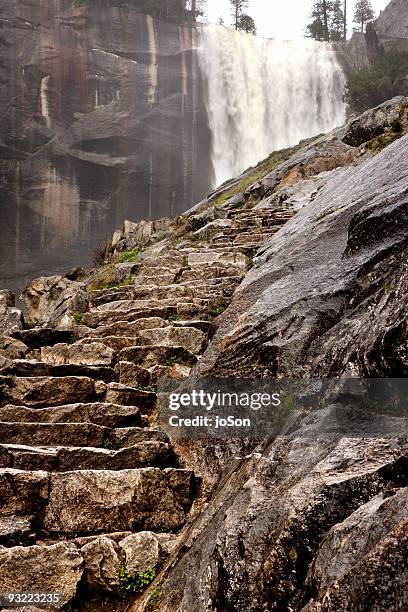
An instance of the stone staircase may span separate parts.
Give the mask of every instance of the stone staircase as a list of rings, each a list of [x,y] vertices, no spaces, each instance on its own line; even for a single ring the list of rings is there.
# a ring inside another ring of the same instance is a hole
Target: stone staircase
[[[228,306],[235,290],[251,265],[253,252],[294,214],[286,209],[244,209],[230,211],[222,223],[206,223],[191,239],[169,247],[160,255],[145,254],[136,264],[128,264],[133,273],[127,285],[90,292],[89,307],[71,331],[35,327],[11,334],[23,347],[24,359],[2,359],[0,370],[0,559],[1,591],[54,591],[62,594],[61,605],[71,601],[72,609],[84,609],[83,598],[96,593],[109,593],[113,598],[121,591],[138,593],[133,579],[158,569],[177,541],[177,534],[185,523],[198,490],[199,481],[189,469],[183,469],[166,433],[155,427],[156,384],[161,377],[185,378],[200,358],[216,326],[216,317]]]

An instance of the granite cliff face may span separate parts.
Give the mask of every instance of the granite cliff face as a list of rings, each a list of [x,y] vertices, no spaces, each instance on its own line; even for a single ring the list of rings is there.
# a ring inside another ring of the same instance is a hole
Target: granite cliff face
[[[70,0],[5,0],[1,5],[0,66],[0,187],[1,209],[0,245],[0,277],[3,286],[20,288],[34,275],[66,270],[66,261],[86,263],[94,246],[102,242],[123,219],[157,218],[177,214],[202,197],[211,182],[210,141],[201,88],[202,84],[193,48],[195,31],[187,25],[177,25],[177,11],[171,20],[161,21],[146,14],[90,3],[91,9],[76,8]],[[174,3],[168,2],[163,8],[171,12]]]
[[[407,4],[405,0],[391,0],[385,9],[381,13],[376,22],[375,27],[382,39],[391,38],[408,38],[408,15]]]
[[[347,74],[356,70],[360,70],[376,60],[383,49],[389,49],[408,50],[408,8],[405,0],[391,0],[384,10],[380,14],[378,18],[367,26],[366,33],[358,32],[354,32],[350,40],[346,43],[339,43],[335,45],[339,60]]]

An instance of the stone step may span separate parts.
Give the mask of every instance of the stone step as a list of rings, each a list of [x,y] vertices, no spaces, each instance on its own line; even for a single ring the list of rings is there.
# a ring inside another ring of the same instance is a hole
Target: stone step
[[[97,306],[105,303],[110,302],[126,299],[131,299],[133,295],[133,285],[129,285],[129,286],[112,289],[95,290],[89,292],[90,306]]]
[[[118,357],[119,361],[127,361],[141,366],[145,368],[149,368],[158,365],[166,365],[170,366],[176,363],[192,367],[197,361],[197,357],[192,353],[183,347],[144,346],[129,347],[120,352]]]
[[[258,244],[258,245],[272,237],[276,232],[266,232],[264,233],[242,233],[236,236],[234,240],[234,244]]]
[[[132,293],[131,299],[136,300],[141,300],[152,299],[157,300],[170,299],[179,301],[183,298],[190,298],[194,297],[194,291],[179,284],[175,283],[170,285],[158,286],[154,284],[148,285],[135,286]]]
[[[112,404],[134,407],[137,406],[142,416],[150,416],[155,407],[156,401],[156,393],[151,391],[127,386],[119,383],[111,383],[107,385],[105,397],[105,402]]]
[[[129,428],[121,428],[115,430],[115,439],[120,448],[125,448],[149,441],[153,441],[169,443],[170,441],[168,435],[162,430],[155,428],[142,428],[133,427]]]
[[[173,534],[144,531],[133,533],[129,531],[74,537],[61,542],[50,539],[38,539],[24,548],[11,544],[0,556],[0,567],[5,584],[14,586],[14,591],[44,593],[50,590],[50,584],[55,585],[62,596],[59,604],[51,609],[61,609],[65,603],[64,609],[78,608],[68,603],[78,592],[82,593],[86,587],[88,593],[99,595],[104,594],[108,596],[90,607],[95,610],[124,609],[120,601],[121,591],[120,568],[124,561],[128,570],[136,575],[140,569],[157,568],[167,559],[177,544],[178,536]],[[15,612],[39,612],[42,607],[10,608]],[[10,517],[18,522],[19,517]],[[112,599],[107,594],[114,594]]]
[[[190,374],[192,368],[188,366],[182,365],[176,363],[171,366],[167,366],[157,365],[149,369],[151,384],[157,387],[159,383],[162,379],[185,380]]]
[[[187,257],[188,265],[189,267],[210,266],[214,266],[217,270],[221,265],[231,269],[231,265],[233,269],[238,268],[244,271],[248,268],[249,261],[247,257],[241,253],[226,250],[223,252],[207,251],[203,251],[196,253],[190,253]]]
[[[16,445],[4,444],[0,445],[0,468],[10,468],[29,471],[59,471],[96,470],[111,470],[116,471],[130,468],[155,467],[169,467],[177,465],[175,455],[170,445],[164,442],[150,440],[118,450],[111,450],[92,447],[74,446],[42,447],[38,446]]]
[[[177,319],[172,322],[173,326],[177,328],[195,328],[207,335],[212,332],[212,324],[210,321],[202,320],[183,320]]]
[[[58,423],[0,422],[0,444],[13,444],[43,446],[79,446],[108,448],[109,449],[119,445],[115,435],[115,430],[91,423],[76,423],[74,422]]]
[[[108,403],[92,403],[88,404],[81,403],[55,407],[37,408],[29,408],[24,406],[8,405],[0,408],[0,421],[4,423],[10,422],[31,423],[91,423],[105,427],[112,428],[136,426],[141,426],[141,417],[139,408],[135,406],[127,406]]]
[[[184,524],[195,493],[195,478],[191,471],[172,468],[161,469],[157,468],[128,469],[119,471],[105,470],[89,470],[65,472],[27,471],[4,468],[0,470],[0,486],[3,494],[0,503],[2,516],[21,516],[34,515],[37,527],[52,535],[72,534],[85,535],[111,531],[138,530],[166,531],[181,528]]]
[[[134,322],[140,319],[162,318],[167,320],[170,317],[178,314],[177,304],[172,306],[163,306],[152,308],[135,309],[128,312],[114,311],[107,310],[102,312],[96,309],[84,314],[82,322],[86,327],[95,328],[119,322]]]
[[[112,349],[101,343],[93,340],[94,342],[84,345],[77,342],[72,344],[58,344],[41,348],[41,361],[45,363],[56,365],[63,365],[67,364],[78,365],[103,366],[108,366],[112,365],[115,353]]]
[[[133,334],[135,335],[127,336],[123,335],[111,336],[102,337],[98,338],[98,341],[113,351],[116,359],[116,354],[125,348],[129,347],[134,346],[138,344],[139,338],[139,334]],[[92,345],[94,341],[94,337],[84,337],[79,343],[85,350],[86,345]]]
[[[132,336],[107,336],[104,338],[100,338],[97,340],[113,351],[115,356],[115,363],[116,361],[116,355],[122,350],[130,346],[134,346],[138,344],[140,340],[139,334],[135,334]],[[94,338],[90,337],[91,338],[82,338],[79,343],[81,346],[92,345]]]
[[[119,361],[115,367],[119,380],[119,384],[125,386],[132,388],[140,389],[148,387],[151,385],[151,376],[149,370],[130,362],[123,361]]]
[[[139,332],[139,337],[143,345],[159,347],[183,347],[192,353],[197,354],[201,353],[204,349],[207,343],[207,338],[204,333],[193,327],[179,327],[169,326],[169,327],[146,330]]]
[[[110,336],[116,336],[120,335],[130,337],[137,335],[137,333],[145,329],[153,329],[167,326],[169,322],[164,319],[155,317],[157,318],[143,319],[138,319],[132,322],[126,321],[119,321],[106,325],[101,326],[95,329],[87,329],[83,336],[84,337],[102,338]]]
[[[55,361],[57,361],[57,356],[62,354],[55,347],[68,345],[55,345],[52,347],[47,347],[44,353],[44,357],[47,361],[19,359],[8,362],[0,368],[0,378],[12,376],[21,377],[55,377],[59,378],[70,377],[86,377],[95,380],[102,380],[106,382],[110,382],[115,380],[115,373],[113,368],[108,366],[79,365],[75,363],[52,363],[51,355],[55,355]],[[112,362],[114,354],[112,350]]]
[[[170,306],[174,306],[178,304],[191,303],[201,304],[202,300],[200,299],[182,297],[179,299],[164,299],[158,300],[154,299],[138,300],[124,300],[107,304],[104,304],[90,311],[90,313],[95,312],[118,312],[127,313],[144,309],[153,309],[157,307]]]
[[[242,276],[234,276],[232,277],[214,278],[206,280],[205,284],[196,284],[202,282],[195,280],[184,281],[184,285],[200,291],[201,290],[206,293],[209,299],[211,299],[215,296],[230,297],[242,281]]]
[[[31,349],[38,349],[44,346],[49,346],[60,343],[67,343],[71,341],[72,337],[72,331],[68,330],[60,330],[49,328],[31,328],[33,329],[21,330],[16,331],[11,335],[15,338],[21,341]]]
[[[179,269],[166,273],[162,273],[161,268],[158,268],[156,263],[156,268],[149,269],[138,274],[138,276],[134,278],[134,286],[143,285],[155,284],[158,286],[165,286],[170,285],[175,282],[177,276],[179,272]]]
[[[224,267],[220,266],[206,266],[202,267],[197,267],[185,270],[180,277],[180,282],[184,284],[190,281],[199,282],[205,282],[212,278],[220,278],[231,277],[231,276],[243,278],[245,276],[245,272],[240,269],[229,266]]]
[[[92,403],[98,401],[98,397],[101,393],[98,388],[98,383],[88,377],[76,377],[72,376],[58,377],[4,377],[0,376],[0,407],[9,404],[16,404],[31,407],[41,408],[53,406],[61,406],[73,403]],[[105,387],[103,387],[102,395],[105,393]]]
[[[143,269],[147,269],[152,268],[157,270],[158,261],[160,261],[160,269],[169,272],[175,270],[173,269],[180,270],[186,263],[186,261],[183,254],[178,251],[167,251],[165,255],[157,257],[150,256],[146,254],[142,259]]]

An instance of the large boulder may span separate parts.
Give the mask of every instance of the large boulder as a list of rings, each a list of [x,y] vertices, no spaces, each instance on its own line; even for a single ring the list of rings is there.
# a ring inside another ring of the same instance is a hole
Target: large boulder
[[[344,129],[343,142],[354,147],[357,147],[384,133],[389,128],[394,128],[394,134],[401,133],[408,128],[408,98],[404,96],[398,96],[372,109],[370,109],[361,115],[350,120]]]
[[[118,591],[120,586],[119,575],[120,561],[116,544],[113,540],[105,536],[99,536],[83,546],[81,552],[85,562],[85,577],[88,588],[92,591]]]
[[[135,523],[148,529],[167,530],[180,528],[185,520],[185,512],[191,504],[191,494],[189,488],[192,477],[191,472],[179,470],[180,474],[174,474],[177,470],[168,469],[164,472],[155,468],[131,469],[122,472],[94,471],[69,472],[51,475],[49,498],[42,525],[51,532],[69,533],[74,531],[85,534],[101,531],[117,531],[121,529],[132,529]],[[178,481],[185,483],[184,489]],[[67,499],[71,500],[70,504],[66,503]]]
[[[51,546],[39,546],[7,548],[0,548],[0,571],[2,578],[2,592],[58,593],[61,597],[60,602],[53,608],[60,609],[74,597],[83,573],[83,558],[73,543],[61,542]]]
[[[75,317],[76,313],[81,313],[87,310],[89,298],[82,284],[72,281],[60,276],[54,276],[50,277],[42,277],[34,280],[23,292],[20,298],[26,307],[26,318],[29,325],[34,326],[34,325],[54,327],[62,330],[72,328],[75,323]]]
[[[140,532],[129,536],[123,540],[119,542],[119,547],[122,554],[122,557],[128,571],[133,574],[145,573],[147,570],[155,568],[159,562],[160,550],[159,542],[155,534],[151,532]]]

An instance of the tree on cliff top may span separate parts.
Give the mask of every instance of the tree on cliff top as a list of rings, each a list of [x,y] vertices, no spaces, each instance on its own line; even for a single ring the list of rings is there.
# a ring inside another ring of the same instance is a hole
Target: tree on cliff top
[[[230,0],[232,12],[233,22],[234,29],[246,32],[252,34],[256,34],[256,27],[254,19],[247,14],[246,11],[249,3],[248,0]]]
[[[207,7],[207,0],[186,0],[186,9],[188,12],[192,21],[196,21],[198,17],[203,17],[206,15]]]
[[[364,32],[366,24],[373,20],[375,16],[371,0],[357,0],[355,7],[354,20],[355,23],[359,24],[361,32]]]
[[[315,0],[312,10],[311,17],[312,21],[306,26],[306,36],[310,37],[318,41],[335,42],[346,39],[347,31],[347,19],[346,15],[347,5],[347,0]]]

